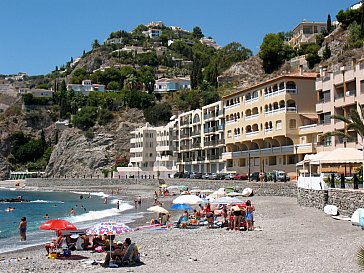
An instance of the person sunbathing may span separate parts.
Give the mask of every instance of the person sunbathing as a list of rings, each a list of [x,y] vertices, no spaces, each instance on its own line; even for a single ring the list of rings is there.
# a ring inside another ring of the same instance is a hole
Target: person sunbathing
[[[106,255],[104,263],[100,265],[105,267],[109,266],[110,260],[112,259],[116,261],[116,263],[127,263],[140,262],[140,255],[137,247],[133,242],[133,245],[130,238],[126,238],[123,244],[121,246],[120,242],[117,243],[113,252],[108,252]]]
[[[47,255],[49,255],[51,249],[52,250],[57,249],[61,247],[63,242],[62,232],[60,231],[58,231],[58,236],[56,240],[54,240],[50,243],[45,244],[45,248],[47,252]]]

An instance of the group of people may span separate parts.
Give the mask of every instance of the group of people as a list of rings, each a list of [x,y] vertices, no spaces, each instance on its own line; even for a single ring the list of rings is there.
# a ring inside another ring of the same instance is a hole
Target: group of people
[[[229,230],[240,230],[240,228],[245,228],[250,231],[254,229],[254,222],[253,213],[255,209],[250,200],[247,200],[244,206],[229,205],[231,206],[221,205],[214,210],[209,203],[204,206],[199,205],[200,209],[194,209],[193,214],[190,215],[187,210],[184,211],[177,222],[177,226],[184,228],[189,224],[198,224],[201,219],[207,220],[207,227],[212,229],[215,225],[215,222],[219,216],[222,217],[219,227],[225,227]]]

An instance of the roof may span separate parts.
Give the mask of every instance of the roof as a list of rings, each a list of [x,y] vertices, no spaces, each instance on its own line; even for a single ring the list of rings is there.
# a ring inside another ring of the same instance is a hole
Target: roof
[[[301,74],[298,72],[289,74],[282,75],[277,77],[258,84],[251,86],[247,88],[244,88],[226,96],[222,97],[222,99],[233,97],[239,94],[262,87],[270,83],[271,83],[284,79],[316,79],[318,73],[306,72],[303,73],[303,75],[299,75]]]
[[[304,160],[301,161],[296,164],[297,166],[301,166],[305,163],[314,164],[312,165],[327,164],[333,164],[358,163],[362,163],[363,161],[363,152],[354,148],[337,148],[337,149],[330,151],[323,151],[317,154],[309,154],[305,155]]]
[[[187,81],[191,81],[190,80],[189,78],[161,78],[160,80],[159,78],[156,82],[156,83],[171,82]]]

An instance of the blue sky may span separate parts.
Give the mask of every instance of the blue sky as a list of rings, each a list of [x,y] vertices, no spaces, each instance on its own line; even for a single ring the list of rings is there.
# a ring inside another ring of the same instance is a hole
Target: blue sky
[[[325,21],[330,13],[333,21],[339,9],[345,9],[359,0],[280,0],[276,1],[268,0],[253,1],[249,0],[138,0],[9,0],[0,0],[0,6],[1,15],[0,20],[1,29],[0,52],[0,74],[11,74],[21,72],[26,72],[31,75],[45,74],[68,61],[81,55],[84,50],[90,50],[92,41],[97,38],[101,43],[108,37],[109,33],[121,29],[130,31],[139,24],[146,24],[152,21],[162,21],[167,25],[179,26],[190,31],[196,26],[200,26],[205,36],[211,36],[222,46],[234,41],[238,42],[257,53],[260,45],[265,34],[291,30],[304,19],[311,21]]]

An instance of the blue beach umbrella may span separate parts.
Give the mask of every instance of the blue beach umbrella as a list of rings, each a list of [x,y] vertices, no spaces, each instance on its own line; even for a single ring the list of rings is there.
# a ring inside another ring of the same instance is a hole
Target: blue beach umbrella
[[[194,209],[190,206],[186,204],[175,204],[170,207],[173,210],[190,210]]]

